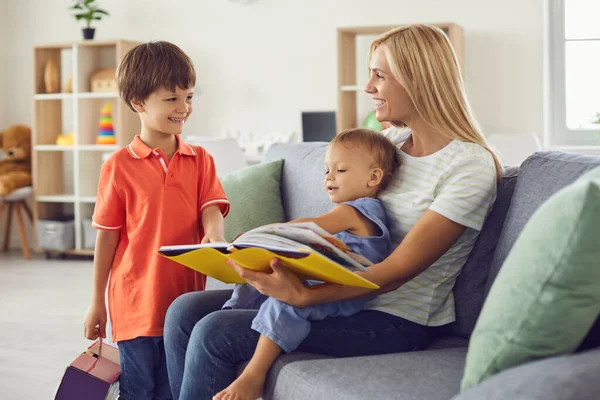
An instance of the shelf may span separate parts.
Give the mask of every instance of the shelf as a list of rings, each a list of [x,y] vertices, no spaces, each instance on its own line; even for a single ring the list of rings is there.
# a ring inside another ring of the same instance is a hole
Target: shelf
[[[83,196],[79,198],[79,201],[82,203],[95,204],[96,202],[96,196]]]
[[[81,99],[107,99],[118,98],[119,94],[116,92],[83,92],[77,94],[77,97]]]
[[[118,144],[100,145],[96,143],[99,129],[102,107],[109,102],[112,107],[112,120],[116,143],[129,144],[141,127],[138,115],[130,111],[129,106],[121,100],[115,88],[110,92],[93,92],[89,77],[98,70],[117,67],[125,54],[139,43],[130,41],[101,41],[95,40],[34,46],[32,99],[34,104],[32,138],[32,173],[36,196],[33,208],[35,219],[54,219],[69,215],[73,215],[75,240],[74,249],[64,253],[70,254],[93,255],[93,250],[86,249],[86,231],[83,222],[93,216],[101,168],[106,157],[120,148]],[[56,143],[58,136],[73,132],[73,145],[65,146],[63,142]],[[48,73],[52,79],[46,80],[46,69],[52,72],[50,61],[57,65],[59,87],[55,88],[55,74]],[[68,78],[72,78],[73,93],[64,93]],[[47,82],[52,90],[46,90]],[[61,93],[46,93],[53,90]]]
[[[76,97],[82,99],[114,99],[119,97],[119,94],[116,92],[83,92],[75,94],[71,93],[55,93],[35,94],[34,97],[35,100],[68,100],[72,99]]]
[[[43,196],[38,196],[36,197],[36,201],[40,202],[49,203],[74,203],[76,198],[72,195],[45,195]]]
[[[34,97],[35,100],[42,100],[40,101],[49,100],[69,100],[74,98],[74,95],[71,93],[49,93],[47,94],[35,94]]]
[[[34,46],[38,49],[55,50],[61,50],[72,49],[73,45],[72,43],[49,43],[47,44],[41,44]]]
[[[364,90],[364,86],[348,85],[343,85],[345,86],[341,86],[340,89],[343,92],[355,92],[362,91]]]
[[[64,252],[64,254],[78,256],[94,256],[94,249],[72,249]]]
[[[115,151],[119,149],[119,145],[81,145],[77,146],[78,150],[83,151],[101,151],[99,152],[108,151]]]
[[[37,151],[72,151],[74,150],[74,146],[70,146],[52,145],[37,145],[33,148]]]
[[[57,151],[75,151],[73,150],[85,151],[112,152],[118,150],[120,146],[114,145],[68,145],[70,146],[62,145],[54,145],[49,144],[45,145],[37,145],[33,147],[37,151],[44,151],[48,152]]]
[[[113,124],[117,139],[120,131],[119,127],[123,119],[124,110],[119,110],[119,105],[124,103],[117,98],[103,98],[89,97],[89,99],[78,101],[78,115],[79,119],[78,132],[78,144],[81,146],[96,146],[99,127],[99,122],[101,118],[101,111],[107,103],[111,103],[112,111]],[[90,150],[103,150],[102,148],[94,147],[89,147]],[[137,115],[133,113],[128,113],[133,116],[139,119]]]

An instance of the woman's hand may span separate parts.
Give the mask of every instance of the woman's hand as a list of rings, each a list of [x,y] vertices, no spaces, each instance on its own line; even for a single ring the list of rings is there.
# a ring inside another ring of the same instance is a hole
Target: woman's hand
[[[277,258],[273,258],[270,263],[272,273],[254,271],[243,267],[232,260],[228,260],[227,263],[232,266],[245,281],[252,286],[262,294],[279,300],[290,305],[298,307],[304,307],[308,293],[307,289],[296,275],[288,269],[282,266]]]

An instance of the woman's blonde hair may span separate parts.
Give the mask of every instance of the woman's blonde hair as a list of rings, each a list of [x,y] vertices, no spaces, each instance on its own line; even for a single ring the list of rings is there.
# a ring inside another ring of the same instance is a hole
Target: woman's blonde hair
[[[490,152],[495,162],[497,178],[501,179],[503,169],[498,157],[487,143],[473,114],[467,99],[457,57],[447,37],[442,30],[434,26],[418,24],[400,27],[386,32],[371,44],[369,60],[379,46],[384,45],[386,58],[394,78],[402,83],[415,108],[416,112],[424,122],[448,136],[449,138],[478,144]],[[398,125],[405,125],[396,121],[388,121]]]

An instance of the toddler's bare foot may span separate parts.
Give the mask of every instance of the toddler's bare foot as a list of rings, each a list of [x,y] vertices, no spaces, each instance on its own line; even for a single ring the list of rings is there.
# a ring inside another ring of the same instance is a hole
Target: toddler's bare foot
[[[213,400],[256,400],[262,397],[266,375],[260,376],[242,373],[232,384],[222,391],[216,394],[213,398]]]

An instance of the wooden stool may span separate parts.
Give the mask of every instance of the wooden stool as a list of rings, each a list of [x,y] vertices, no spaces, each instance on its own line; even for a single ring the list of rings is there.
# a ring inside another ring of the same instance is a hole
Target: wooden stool
[[[4,233],[5,234],[3,246],[4,252],[7,252],[9,247],[10,241],[11,225],[13,210],[16,216],[23,255],[25,259],[30,259],[31,255],[28,244],[26,231],[21,211],[22,210],[26,213],[31,223],[33,223],[32,213],[25,200],[33,193],[32,187],[27,187],[23,188],[19,188],[4,198],[0,196],[0,218],[6,208],[8,211]]]

